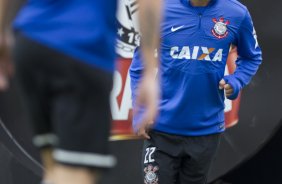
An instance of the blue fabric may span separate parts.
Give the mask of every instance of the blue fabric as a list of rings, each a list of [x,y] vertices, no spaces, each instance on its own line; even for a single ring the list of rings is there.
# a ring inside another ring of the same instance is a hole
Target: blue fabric
[[[114,67],[115,51],[114,47],[115,43],[116,30],[115,23],[116,0],[45,0],[29,0],[19,13],[14,23],[14,29],[21,32],[30,38],[47,46],[55,49],[81,61],[108,71],[113,71]]]
[[[224,131],[224,90],[219,90],[219,81],[224,78],[234,89],[234,93],[228,98],[235,99],[238,95],[240,90],[249,83],[252,77],[256,72],[262,60],[261,54],[261,50],[257,43],[256,36],[251,18],[247,8],[235,0],[212,0],[208,6],[200,8],[196,8],[191,5],[189,1],[183,0],[165,0],[164,11],[164,17],[161,27],[161,43],[159,52],[160,64],[159,72],[161,83],[161,98],[159,106],[159,114],[155,121],[155,126],[153,129],[163,132],[180,135],[193,136],[207,135],[222,132]],[[137,48],[135,52],[132,64],[130,68],[132,96],[133,100],[133,107],[135,106],[136,94],[136,90],[141,77],[143,66],[141,60],[139,48]],[[234,74],[224,77],[226,62],[231,45],[236,45],[238,48],[238,53],[237,68]],[[133,121],[133,127],[135,130],[143,113],[135,114]]]

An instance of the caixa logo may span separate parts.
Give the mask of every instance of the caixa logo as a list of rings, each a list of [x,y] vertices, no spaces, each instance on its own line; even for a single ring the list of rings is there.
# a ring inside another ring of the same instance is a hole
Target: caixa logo
[[[132,105],[130,83],[130,77],[128,71],[131,63],[131,59],[120,58],[117,65],[117,69],[114,76],[114,86],[111,95],[111,105],[113,124],[112,135],[111,139],[114,140],[128,139],[132,138],[136,138],[133,133],[131,125],[132,121]],[[238,121],[238,113],[239,111],[240,95],[236,100],[232,101],[225,98],[225,123],[227,128],[235,125]],[[229,55],[225,72],[225,75],[227,75],[234,72],[236,66],[235,62],[237,55],[236,49],[232,49]]]

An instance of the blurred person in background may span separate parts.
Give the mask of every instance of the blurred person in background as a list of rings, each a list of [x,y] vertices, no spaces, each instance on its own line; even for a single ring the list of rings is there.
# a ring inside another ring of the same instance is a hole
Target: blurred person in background
[[[135,114],[133,120],[133,127],[137,134],[145,138],[143,152],[143,175],[145,184],[206,184],[209,170],[219,145],[221,133],[225,131],[224,116],[224,104],[225,96],[232,100],[236,99],[241,89],[249,83],[262,61],[262,56],[251,17],[246,7],[236,0],[164,0],[164,6],[163,19],[161,25],[159,57],[160,61],[159,74],[161,87],[160,92],[159,115],[146,124],[139,122],[143,115],[142,110]],[[143,68],[142,61],[144,56],[140,56],[140,51],[137,47],[130,69],[131,85],[134,109],[139,107],[136,98],[138,86]],[[238,53],[237,66],[234,74],[224,76],[228,53],[232,45],[237,46]]]
[[[13,58],[18,82],[33,125],[35,134],[33,142],[40,149],[43,164],[45,168],[42,184],[91,184],[96,183],[100,172],[114,166],[116,161],[114,157],[108,153],[108,139],[110,131],[111,118],[109,100],[109,95],[112,88],[115,54],[115,45],[116,29],[115,25],[116,5],[116,0],[28,0],[18,13],[13,23],[13,27],[15,34],[15,42],[13,48]],[[148,110],[143,120],[145,124],[155,117],[158,97],[158,84],[153,73],[156,65],[153,49],[157,47],[158,41],[160,12],[158,12],[160,1],[152,2],[145,0],[140,4],[143,13],[150,16],[150,25],[145,21],[141,19],[141,23],[146,30],[142,33],[147,39],[143,41],[143,53],[145,60],[145,68],[144,77],[139,89],[139,105],[146,106]],[[9,22],[7,18],[9,11],[8,7],[13,7],[18,1],[0,0],[0,90],[8,89],[8,80],[12,72],[10,53],[9,48],[12,44],[12,40]],[[149,25],[152,30],[148,31]]]

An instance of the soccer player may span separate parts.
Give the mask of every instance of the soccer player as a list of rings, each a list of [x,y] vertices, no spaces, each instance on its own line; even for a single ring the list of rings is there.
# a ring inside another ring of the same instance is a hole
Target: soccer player
[[[43,183],[68,184],[91,184],[96,183],[99,171],[115,166],[115,158],[108,153],[108,141],[111,118],[110,114],[109,95],[112,88],[112,76],[114,68],[115,52],[114,47],[116,32],[115,22],[116,0],[28,0],[19,12],[13,24],[15,32],[15,45],[13,50],[17,77],[24,98],[35,130],[34,144],[40,148],[43,164],[46,169],[44,173]],[[154,79],[152,59],[154,52],[151,48],[157,47],[158,41],[158,29],[160,13],[148,5],[149,1],[145,0],[141,5],[142,12],[149,15],[155,28],[154,31],[144,32],[145,37],[151,40],[144,40],[143,52],[146,59],[144,77],[138,93],[140,105],[147,107],[148,111],[143,120],[153,119],[156,113],[158,90],[158,86]],[[0,24],[1,28],[0,37],[0,89],[7,89],[8,85],[9,69],[9,46],[10,46],[7,16],[9,10],[8,5],[15,1],[0,0]],[[148,27],[144,21],[144,27]]]
[[[246,7],[236,0],[165,0],[160,37],[161,42],[159,51],[160,65],[158,74],[161,85],[160,89],[161,95],[159,106],[159,113],[157,118],[146,124],[140,122],[143,108],[134,115],[133,126],[137,134],[145,138],[143,153],[143,171],[145,184],[203,184],[207,182],[207,175],[219,144],[221,133],[225,131],[224,120],[224,102],[225,96],[230,100],[236,99],[241,89],[249,83],[262,61],[261,50],[258,44],[257,37],[250,15]],[[138,86],[143,68],[139,47],[137,48],[130,68],[133,108],[139,107],[136,98]],[[224,76],[228,53],[232,45],[237,46],[239,56],[236,62],[237,66],[235,73],[230,75]]]

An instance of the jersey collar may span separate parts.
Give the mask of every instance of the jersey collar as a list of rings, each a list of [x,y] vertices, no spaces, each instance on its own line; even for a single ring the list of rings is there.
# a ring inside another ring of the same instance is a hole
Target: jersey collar
[[[190,0],[180,0],[182,3],[183,4],[186,6],[190,7],[191,8],[197,8],[199,7],[192,6]],[[213,6],[218,0],[210,0],[209,4],[208,5],[204,7],[200,7],[200,8],[204,8]]]

